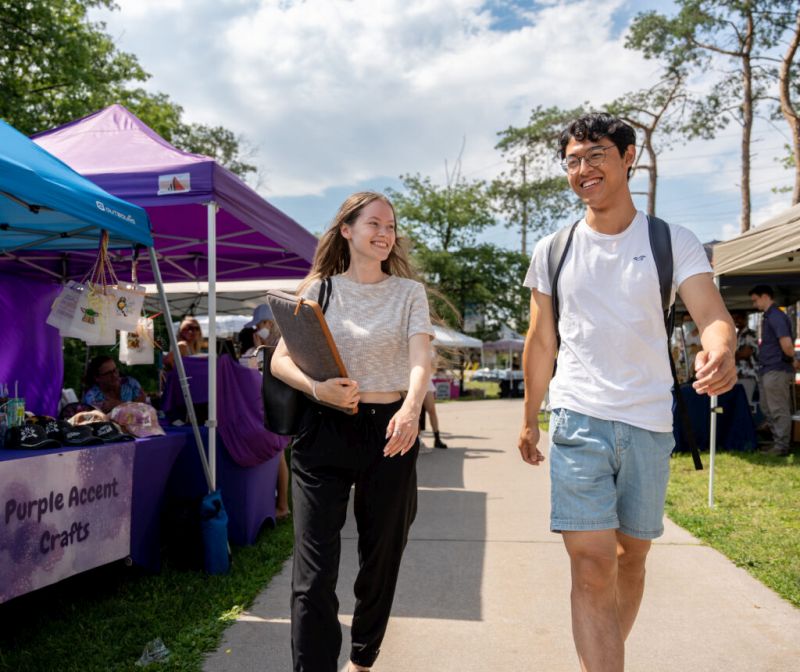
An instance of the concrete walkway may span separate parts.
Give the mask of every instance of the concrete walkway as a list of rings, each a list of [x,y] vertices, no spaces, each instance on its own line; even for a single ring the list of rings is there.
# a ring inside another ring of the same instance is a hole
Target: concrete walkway
[[[439,404],[443,436],[451,448],[422,454],[418,460],[419,510],[405,554],[392,619],[375,672],[423,671],[482,672],[489,670],[567,672],[579,670],[570,632],[568,560],[559,536],[549,532],[549,480],[547,467],[532,468],[521,461],[515,445],[523,406],[516,400]],[[667,531],[651,550],[646,591],[640,615],[626,646],[628,672],[796,672],[800,667],[800,612],[719,554],[667,520]],[[206,672],[291,671],[289,612],[291,562],[287,564],[244,616],[227,630],[222,645],[203,665]],[[355,530],[351,515],[343,534],[343,548],[339,586],[343,632],[341,667],[345,669],[353,604],[352,587],[356,571]]]

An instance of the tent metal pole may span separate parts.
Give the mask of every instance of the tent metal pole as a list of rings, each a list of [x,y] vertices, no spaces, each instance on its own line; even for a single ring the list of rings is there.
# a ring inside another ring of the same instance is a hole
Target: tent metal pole
[[[148,248],[152,272],[158,289],[161,301],[163,314],[167,327],[171,350],[174,354],[174,359],[184,400],[204,473],[209,491],[213,491],[211,476],[205,453],[204,444],[200,433],[182,357],[177,343],[177,339],[173,329],[171,313],[154,248]]]
[[[217,358],[216,335],[216,283],[217,261],[216,220],[217,205],[213,200],[207,204],[208,236],[208,364],[209,368],[208,379],[209,389],[208,420],[207,424],[209,441],[208,449],[209,453],[209,464],[213,489],[216,489],[216,445],[217,413]]]
[[[714,508],[714,486],[715,464],[717,429],[717,414],[722,411],[718,406],[718,396],[713,394],[710,398],[710,418],[709,441],[709,475],[708,498],[708,504],[709,508]],[[714,276],[714,283],[718,290],[720,286],[719,276]]]

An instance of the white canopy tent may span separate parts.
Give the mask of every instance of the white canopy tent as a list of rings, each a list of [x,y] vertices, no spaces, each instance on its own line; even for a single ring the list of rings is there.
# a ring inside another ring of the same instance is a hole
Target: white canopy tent
[[[716,282],[724,297],[729,308],[740,308],[751,307],[748,291],[757,284],[768,284],[774,287],[776,301],[784,306],[800,299],[800,203],[759,225],[730,240],[716,244],[713,249],[712,263]],[[710,439],[709,492],[708,497],[709,507],[714,507],[714,467],[716,447],[717,396],[710,398]]]
[[[432,344],[436,346],[455,348],[459,349],[463,348],[470,349],[482,349],[483,343],[481,340],[442,326],[434,325],[434,332],[435,336]]]
[[[770,284],[776,290],[776,300],[784,306],[800,298],[800,203],[790,208],[760,225],[730,240],[714,245],[712,261],[715,276],[729,308],[749,308],[751,304],[747,293],[754,284]]]
[[[252,310],[258,305],[265,302],[265,295],[268,290],[275,289],[291,292],[295,291],[301,279],[269,279],[267,280],[217,281],[216,286],[217,314],[236,315],[252,314]],[[188,315],[208,315],[208,304],[209,282],[166,282],[164,288],[173,314],[177,317]],[[146,285],[147,298],[146,306],[154,308],[158,305],[153,303],[156,299],[156,285]]]

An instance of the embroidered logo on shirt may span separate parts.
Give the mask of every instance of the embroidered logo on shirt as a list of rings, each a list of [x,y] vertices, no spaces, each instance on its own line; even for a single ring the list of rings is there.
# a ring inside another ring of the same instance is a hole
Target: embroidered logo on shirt
[[[636,261],[641,261],[645,259],[646,257],[646,255],[642,255],[632,258]]]

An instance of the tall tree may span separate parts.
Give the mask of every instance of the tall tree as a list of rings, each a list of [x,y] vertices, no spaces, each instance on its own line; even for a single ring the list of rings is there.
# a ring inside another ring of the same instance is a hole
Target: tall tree
[[[484,317],[484,326],[477,331],[483,337],[505,324],[521,327],[528,302],[521,286],[528,259],[519,253],[506,250],[492,244],[478,242],[478,235],[495,224],[492,205],[487,186],[481,181],[461,180],[457,162],[456,170],[448,174],[446,185],[437,185],[428,177],[406,175],[401,177],[405,190],[387,190],[394,203],[400,231],[409,235],[414,243],[414,257],[428,285],[433,288],[432,303],[438,314],[452,327],[461,328],[462,316],[470,310]],[[464,361],[461,357],[462,385]]]
[[[46,2],[25,0],[0,0],[0,116],[25,134],[33,134],[89,114],[113,103],[122,103],[169,141],[188,151],[201,151],[222,160],[227,167],[243,177],[256,169],[240,157],[239,139],[228,129],[185,123],[182,119],[183,109],[162,93],[149,93],[140,87],[130,86],[147,80],[150,76],[140,65],[135,55],[118,51],[103,22],[93,22],[88,19],[89,10],[99,8],[117,10],[114,0],[50,0]]]
[[[466,181],[456,172],[445,185],[434,184],[430,178],[417,175],[400,176],[406,192],[388,190],[393,201],[399,218],[414,238],[444,252],[474,245],[478,234],[495,223],[486,184],[482,181]]]
[[[800,44],[800,7],[796,11],[794,27],[780,65],[779,76],[780,110],[791,130],[791,146],[795,176],[792,197],[792,204],[800,203],[800,109],[792,96],[793,92],[797,96],[797,79],[798,71],[795,60]]]
[[[527,257],[529,234],[544,234],[552,230],[557,222],[575,211],[577,203],[555,160],[560,132],[569,122],[584,112],[583,108],[565,110],[555,107],[545,108],[538,106],[532,111],[527,125],[520,127],[510,127],[498,133],[500,139],[496,146],[511,165],[508,172],[503,172],[491,185],[491,193],[500,212],[504,214],[508,226],[518,226],[520,233],[521,253]]]
[[[686,74],[680,70],[668,70],[662,79],[650,88],[626,94],[616,99],[606,107],[609,113],[616,115],[641,132],[642,136],[641,150],[637,154],[634,171],[644,171],[648,174],[647,212],[656,215],[658,168],[658,154],[680,138],[690,139],[697,137],[710,138],[722,120],[714,116],[713,109],[692,97],[685,86]]]
[[[522,279],[528,262],[527,257],[492,244],[478,241],[478,235],[496,223],[486,185],[479,181],[472,182],[460,181],[448,186],[434,184],[429,177],[401,176],[406,191],[387,190],[394,203],[401,232],[408,232],[414,243],[414,255],[427,282],[442,294],[442,299],[432,298],[437,311],[449,325],[459,327],[462,317],[469,308],[484,316],[486,331],[496,331],[500,325],[512,321],[518,327],[528,303],[524,297],[518,301]]]
[[[736,64],[735,71],[723,70],[709,97],[709,103],[738,122],[742,128],[741,151],[741,231],[749,230],[751,217],[750,162],[751,135],[755,110],[773,73],[767,65],[771,57],[769,53],[776,45],[787,24],[786,0],[674,0],[680,11],[673,17],[651,11],[639,14],[634,21],[625,46],[641,50],[647,58],[664,57],[672,68],[691,66],[705,70],[715,65],[715,59],[725,59]]]

